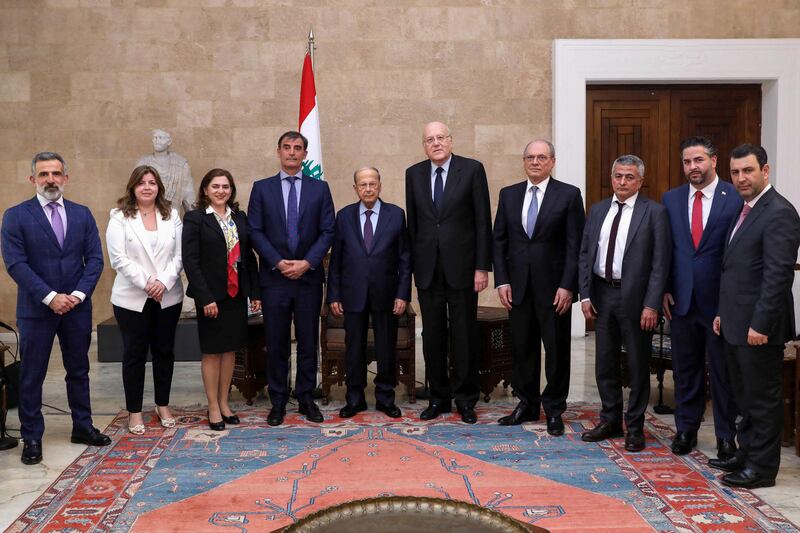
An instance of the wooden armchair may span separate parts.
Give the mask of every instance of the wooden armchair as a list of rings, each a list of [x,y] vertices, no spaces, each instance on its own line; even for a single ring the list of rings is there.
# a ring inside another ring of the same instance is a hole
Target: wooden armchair
[[[326,304],[321,311],[321,329],[320,333],[321,359],[320,369],[322,374],[321,383],[323,395],[322,402],[326,406],[329,402],[330,389],[332,385],[343,385],[345,381],[345,342],[344,319],[333,315]],[[415,403],[415,359],[416,355],[415,322],[416,314],[409,303],[404,315],[399,318],[396,348],[396,373],[399,384],[405,385],[410,403]],[[374,338],[371,324],[367,344],[367,354],[369,362],[374,360]]]

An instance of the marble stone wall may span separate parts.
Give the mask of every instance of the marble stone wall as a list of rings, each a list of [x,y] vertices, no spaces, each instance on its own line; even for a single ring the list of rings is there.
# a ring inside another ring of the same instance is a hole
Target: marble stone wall
[[[241,201],[246,204],[253,181],[276,172],[275,146],[279,133],[297,127],[300,72],[310,25],[317,36],[316,77],[326,172],[338,208],[354,200],[351,175],[356,166],[375,165],[382,171],[384,200],[404,204],[404,168],[423,158],[420,132],[425,121],[440,120],[451,125],[455,152],[480,159],[487,169],[493,206],[500,188],[523,178],[520,155],[528,139],[551,135],[551,45],[556,38],[771,38],[800,37],[800,1],[794,0],[473,0],[410,1],[343,0],[0,0],[0,207],[5,208],[31,196],[30,158],[37,150],[58,150],[68,161],[70,178],[66,197],[91,207],[104,234],[109,214],[139,156],[151,150],[149,130],[158,127],[172,132],[175,150],[189,159],[196,182],[212,166],[229,168],[237,180]],[[106,268],[94,297],[96,322],[110,316],[109,294],[114,272]],[[0,320],[13,322],[16,287],[4,271],[0,276]],[[496,302],[493,289],[482,295],[482,302]]]

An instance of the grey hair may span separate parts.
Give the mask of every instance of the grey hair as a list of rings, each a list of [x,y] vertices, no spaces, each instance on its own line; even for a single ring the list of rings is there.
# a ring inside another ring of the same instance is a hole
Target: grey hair
[[[36,173],[36,162],[58,160],[62,165],[62,172],[67,175],[67,166],[65,162],[64,158],[55,152],[44,151],[38,153],[32,158],[31,167],[31,176],[35,177]]]
[[[536,139],[526,144],[526,145],[523,151],[523,157],[525,156],[529,147],[533,144],[538,142],[543,143],[547,145],[549,149],[551,158],[555,158],[555,149],[553,144],[549,140],[543,139]]]
[[[645,173],[645,167],[644,163],[642,159],[635,155],[629,154],[618,156],[614,162],[612,166],[612,176],[614,172],[617,165],[627,165],[625,166],[635,165],[639,173],[640,177],[644,177]]]
[[[377,174],[379,182],[381,180],[381,176],[379,170],[376,168],[372,166],[363,166],[355,171],[353,175],[354,183],[357,183],[357,177],[358,173],[359,173],[366,170],[370,170],[374,171]]]

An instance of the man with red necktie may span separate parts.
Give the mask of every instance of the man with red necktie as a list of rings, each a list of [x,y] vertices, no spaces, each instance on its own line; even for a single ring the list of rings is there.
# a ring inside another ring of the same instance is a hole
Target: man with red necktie
[[[697,445],[697,433],[706,407],[705,386],[706,353],[708,355],[714,425],[719,459],[729,459],[736,452],[735,435],[736,406],[730,383],[723,341],[712,332],[712,322],[718,311],[720,272],[726,232],[741,209],[742,201],[733,185],[720,179],[716,173],[717,149],[712,140],[704,137],[690,137],[681,143],[681,159],[687,183],[665,193],[663,200],[670,220],[672,239],[672,266],[663,305],[664,314],[671,322],[671,346],[676,405],[675,420],[677,432],[672,444],[672,452],[680,456],[689,453]]]

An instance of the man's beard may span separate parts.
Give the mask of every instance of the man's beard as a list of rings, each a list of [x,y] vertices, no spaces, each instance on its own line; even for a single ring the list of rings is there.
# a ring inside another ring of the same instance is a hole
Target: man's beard
[[[37,192],[46,199],[50,201],[56,201],[63,196],[63,185],[54,184],[52,185],[45,185],[37,186]]]

